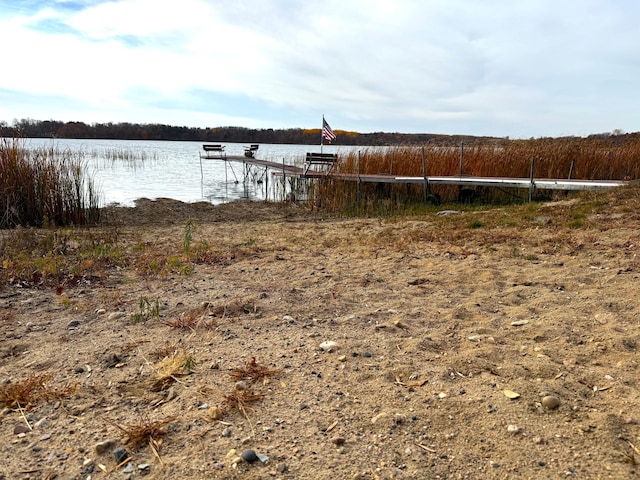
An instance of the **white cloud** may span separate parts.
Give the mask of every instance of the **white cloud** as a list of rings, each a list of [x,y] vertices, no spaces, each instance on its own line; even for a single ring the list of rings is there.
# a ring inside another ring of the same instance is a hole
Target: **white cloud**
[[[40,9],[14,8],[0,14],[0,43],[15,46],[5,51],[4,60],[12,74],[0,76],[0,92],[16,92],[12,104],[4,104],[0,120],[25,117],[27,109],[33,118],[60,118],[64,115],[77,115],[76,119],[99,118],[103,121],[140,121],[213,126],[217,123],[267,127],[292,126],[309,127],[321,111],[332,115],[334,128],[368,131],[377,130],[534,136],[619,129],[640,131],[634,87],[640,68],[637,47],[640,36],[633,20],[640,11],[640,5],[630,1],[611,2],[600,0],[552,2],[548,0],[507,1],[436,0],[422,3],[409,0],[326,0],[320,4],[294,0],[123,0],[107,2],[58,2]],[[20,101],[21,92],[43,99],[40,109]],[[194,92],[199,92],[212,111],[194,110]],[[73,110],[61,111],[61,99],[67,99]],[[48,107],[47,96],[57,100]]]

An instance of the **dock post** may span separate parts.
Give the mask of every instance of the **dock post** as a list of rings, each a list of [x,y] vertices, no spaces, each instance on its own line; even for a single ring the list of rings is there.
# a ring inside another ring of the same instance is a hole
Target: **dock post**
[[[530,179],[529,194],[528,201],[531,202],[532,200],[533,191],[535,186],[534,179],[534,166],[535,162],[534,159],[531,159],[530,164]]]
[[[429,188],[428,181],[426,173],[426,169],[425,150],[423,145],[422,148],[422,169],[424,181],[423,188],[423,203],[427,204],[428,192]]]
[[[357,201],[359,204],[361,195],[360,192],[360,181],[361,183],[360,174],[360,162],[361,152],[362,151],[358,150],[357,163]]]
[[[571,163],[568,176],[568,179],[571,179],[572,174],[574,166],[574,164],[575,160],[572,160]]]

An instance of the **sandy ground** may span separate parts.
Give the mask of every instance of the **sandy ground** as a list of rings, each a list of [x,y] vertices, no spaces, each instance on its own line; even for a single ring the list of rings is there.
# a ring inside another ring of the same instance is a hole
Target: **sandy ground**
[[[219,206],[143,200],[134,208],[111,208],[104,228],[135,262],[108,268],[73,285],[46,286],[10,285],[0,290],[0,380],[3,391],[35,375],[49,375],[48,382],[26,410],[13,405],[0,412],[0,479],[259,478],[317,479],[522,478],[636,478],[640,459],[638,350],[640,346],[638,290],[640,229],[637,188],[620,193],[513,208],[466,208],[450,205],[459,212],[440,216],[437,210],[412,218],[331,219],[298,206],[239,203]],[[164,258],[184,256],[185,223],[192,218],[191,260],[156,273]],[[252,463],[241,458],[248,449],[262,456]],[[126,450],[119,466],[114,450]],[[136,443],[135,433],[151,433]]]

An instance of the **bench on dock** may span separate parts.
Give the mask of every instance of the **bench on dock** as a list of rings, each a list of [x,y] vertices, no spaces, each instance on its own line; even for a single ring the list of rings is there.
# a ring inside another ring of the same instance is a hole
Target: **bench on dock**
[[[255,154],[255,152],[259,149],[259,145],[257,144],[251,144],[253,145],[245,146],[244,149],[244,153],[245,157],[252,158],[254,158]]]
[[[205,152],[205,158],[225,158],[225,146],[220,144],[204,144],[203,149]]]
[[[338,160],[338,155],[334,153],[319,153],[307,152],[305,160],[306,165],[304,174],[306,175],[311,165],[321,165],[328,166],[326,173],[328,175],[334,167]]]

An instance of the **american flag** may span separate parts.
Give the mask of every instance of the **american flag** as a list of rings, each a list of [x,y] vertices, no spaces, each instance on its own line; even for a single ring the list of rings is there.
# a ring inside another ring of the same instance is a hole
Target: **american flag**
[[[323,124],[322,137],[328,141],[330,143],[336,139],[336,136],[331,128],[324,118],[323,119]]]

